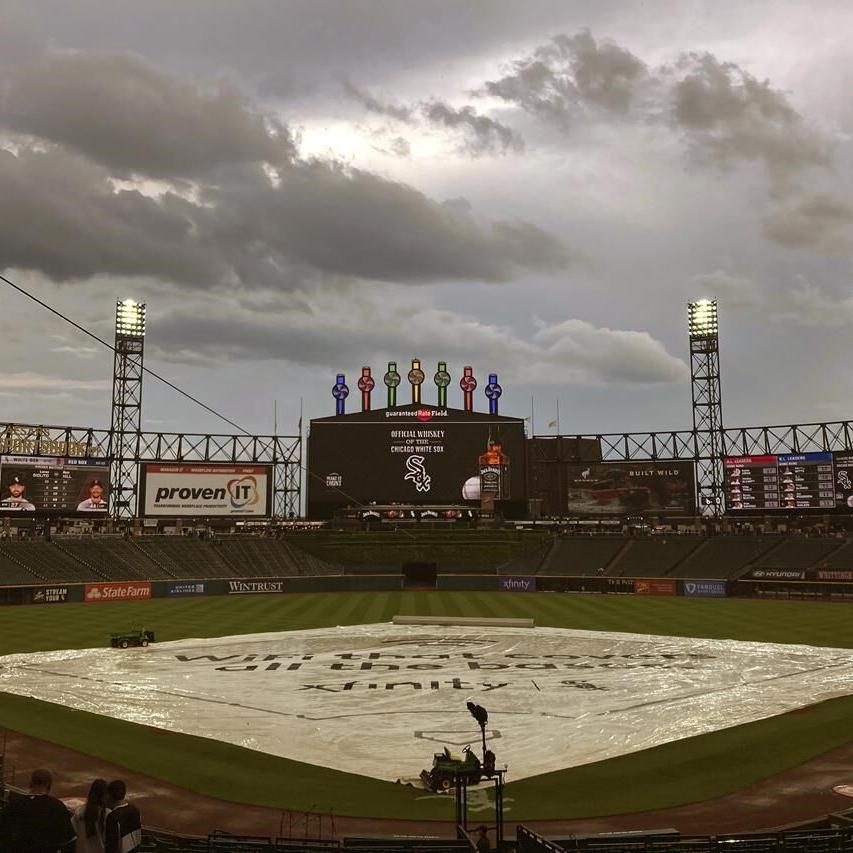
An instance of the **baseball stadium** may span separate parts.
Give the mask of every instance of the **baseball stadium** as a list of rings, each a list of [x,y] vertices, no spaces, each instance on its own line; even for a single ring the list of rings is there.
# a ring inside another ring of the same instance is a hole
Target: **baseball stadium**
[[[345,371],[335,376],[332,415],[311,420],[307,435],[174,434],[142,429],[146,306],[129,299],[116,304],[111,428],[0,423],[0,604],[0,713],[5,801],[20,797],[34,768],[54,767],[69,808],[84,801],[89,779],[122,777],[145,818],[142,849],[152,851],[473,850],[478,832],[501,850],[647,850],[853,850],[853,618],[853,433],[848,422],[739,428],[723,427],[716,301],[702,300],[688,306],[693,428],[655,433],[528,436],[525,420],[499,414],[502,388],[493,372],[480,390],[474,367],[436,362],[434,402],[427,402],[426,362],[387,363],[381,396],[371,367],[359,368],[360,405],[352,405]]]

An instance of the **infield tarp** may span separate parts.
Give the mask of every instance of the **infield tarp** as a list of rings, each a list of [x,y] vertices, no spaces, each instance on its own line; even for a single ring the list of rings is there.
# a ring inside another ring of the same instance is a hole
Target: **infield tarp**
[[[115,650],[108,647],[0,657],[0,690],[178,732],[204,736],[288,758],[389,780],[416,775],[446,743],[453,751],[479,743],[479,730],[464,706],[468,698],[486,707],[490,715],[487,733],[500,765],[508,764],[511,780],[603,759],[770,716],[853,692],[853,650],[538,628],[403,626],[380,624],[158,643],[146,649]]]

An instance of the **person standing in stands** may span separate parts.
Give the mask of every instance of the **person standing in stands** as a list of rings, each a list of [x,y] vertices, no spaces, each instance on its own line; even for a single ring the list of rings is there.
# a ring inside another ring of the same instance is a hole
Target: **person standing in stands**
[[[114,780],[108,784],[105,805],[111,810],[105,820],[105,840],[104,849],[105,853],[134,853],[141,847],[142,837],[141,817],[138,808],[126,801],[126,784],[120,780]]]
[[[52,775],[48,770],[38,769],[31,774],[29,795],[13,799],[0,814],[0,852],[5,853],[63,853],[73,851],[75,836],[70,815],[64,803],[49,794],[52,784]]]
[[[476,841],[476,847],[477,853],[490,853],[491,849],[490,843],[488,837],[488,827],[485,825],[481,825],[477,828],[479,835]]]
[[[94,780],[91,784],[86,803],[73,814],[72,821],[77,836],[76,847],[76,853],[104,853],[105,827],[105,821],[107,813],[105,802],[107,787],[107,781],[99,778]]]

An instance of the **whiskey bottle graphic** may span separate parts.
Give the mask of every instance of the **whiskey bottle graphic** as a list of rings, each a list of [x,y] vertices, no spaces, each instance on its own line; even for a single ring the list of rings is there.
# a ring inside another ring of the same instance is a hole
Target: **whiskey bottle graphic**
[[[479,456],[480,499],[503,500],[510,498],[510,457],[502,451],[501,442],[490,437],[488,441],[486,452]]]

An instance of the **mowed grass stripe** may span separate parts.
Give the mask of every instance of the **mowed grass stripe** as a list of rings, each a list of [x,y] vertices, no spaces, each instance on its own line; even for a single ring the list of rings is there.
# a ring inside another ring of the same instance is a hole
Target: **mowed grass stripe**
[[[440,592],[400,592],[380,593],[320,593],[163,600],[144,602],[1,608],[0,613],[0,653],[103,646],[111,633],[137,624],[155,630],[162,641],[194,636],[206,637],[365,622],[374,618],[387,619],[396,614],[447,615],[530,616],[539,625],[585,629],[816,645],[853,649],[853,619],[848,605],[822,603],[607,596],[448,591]]]

